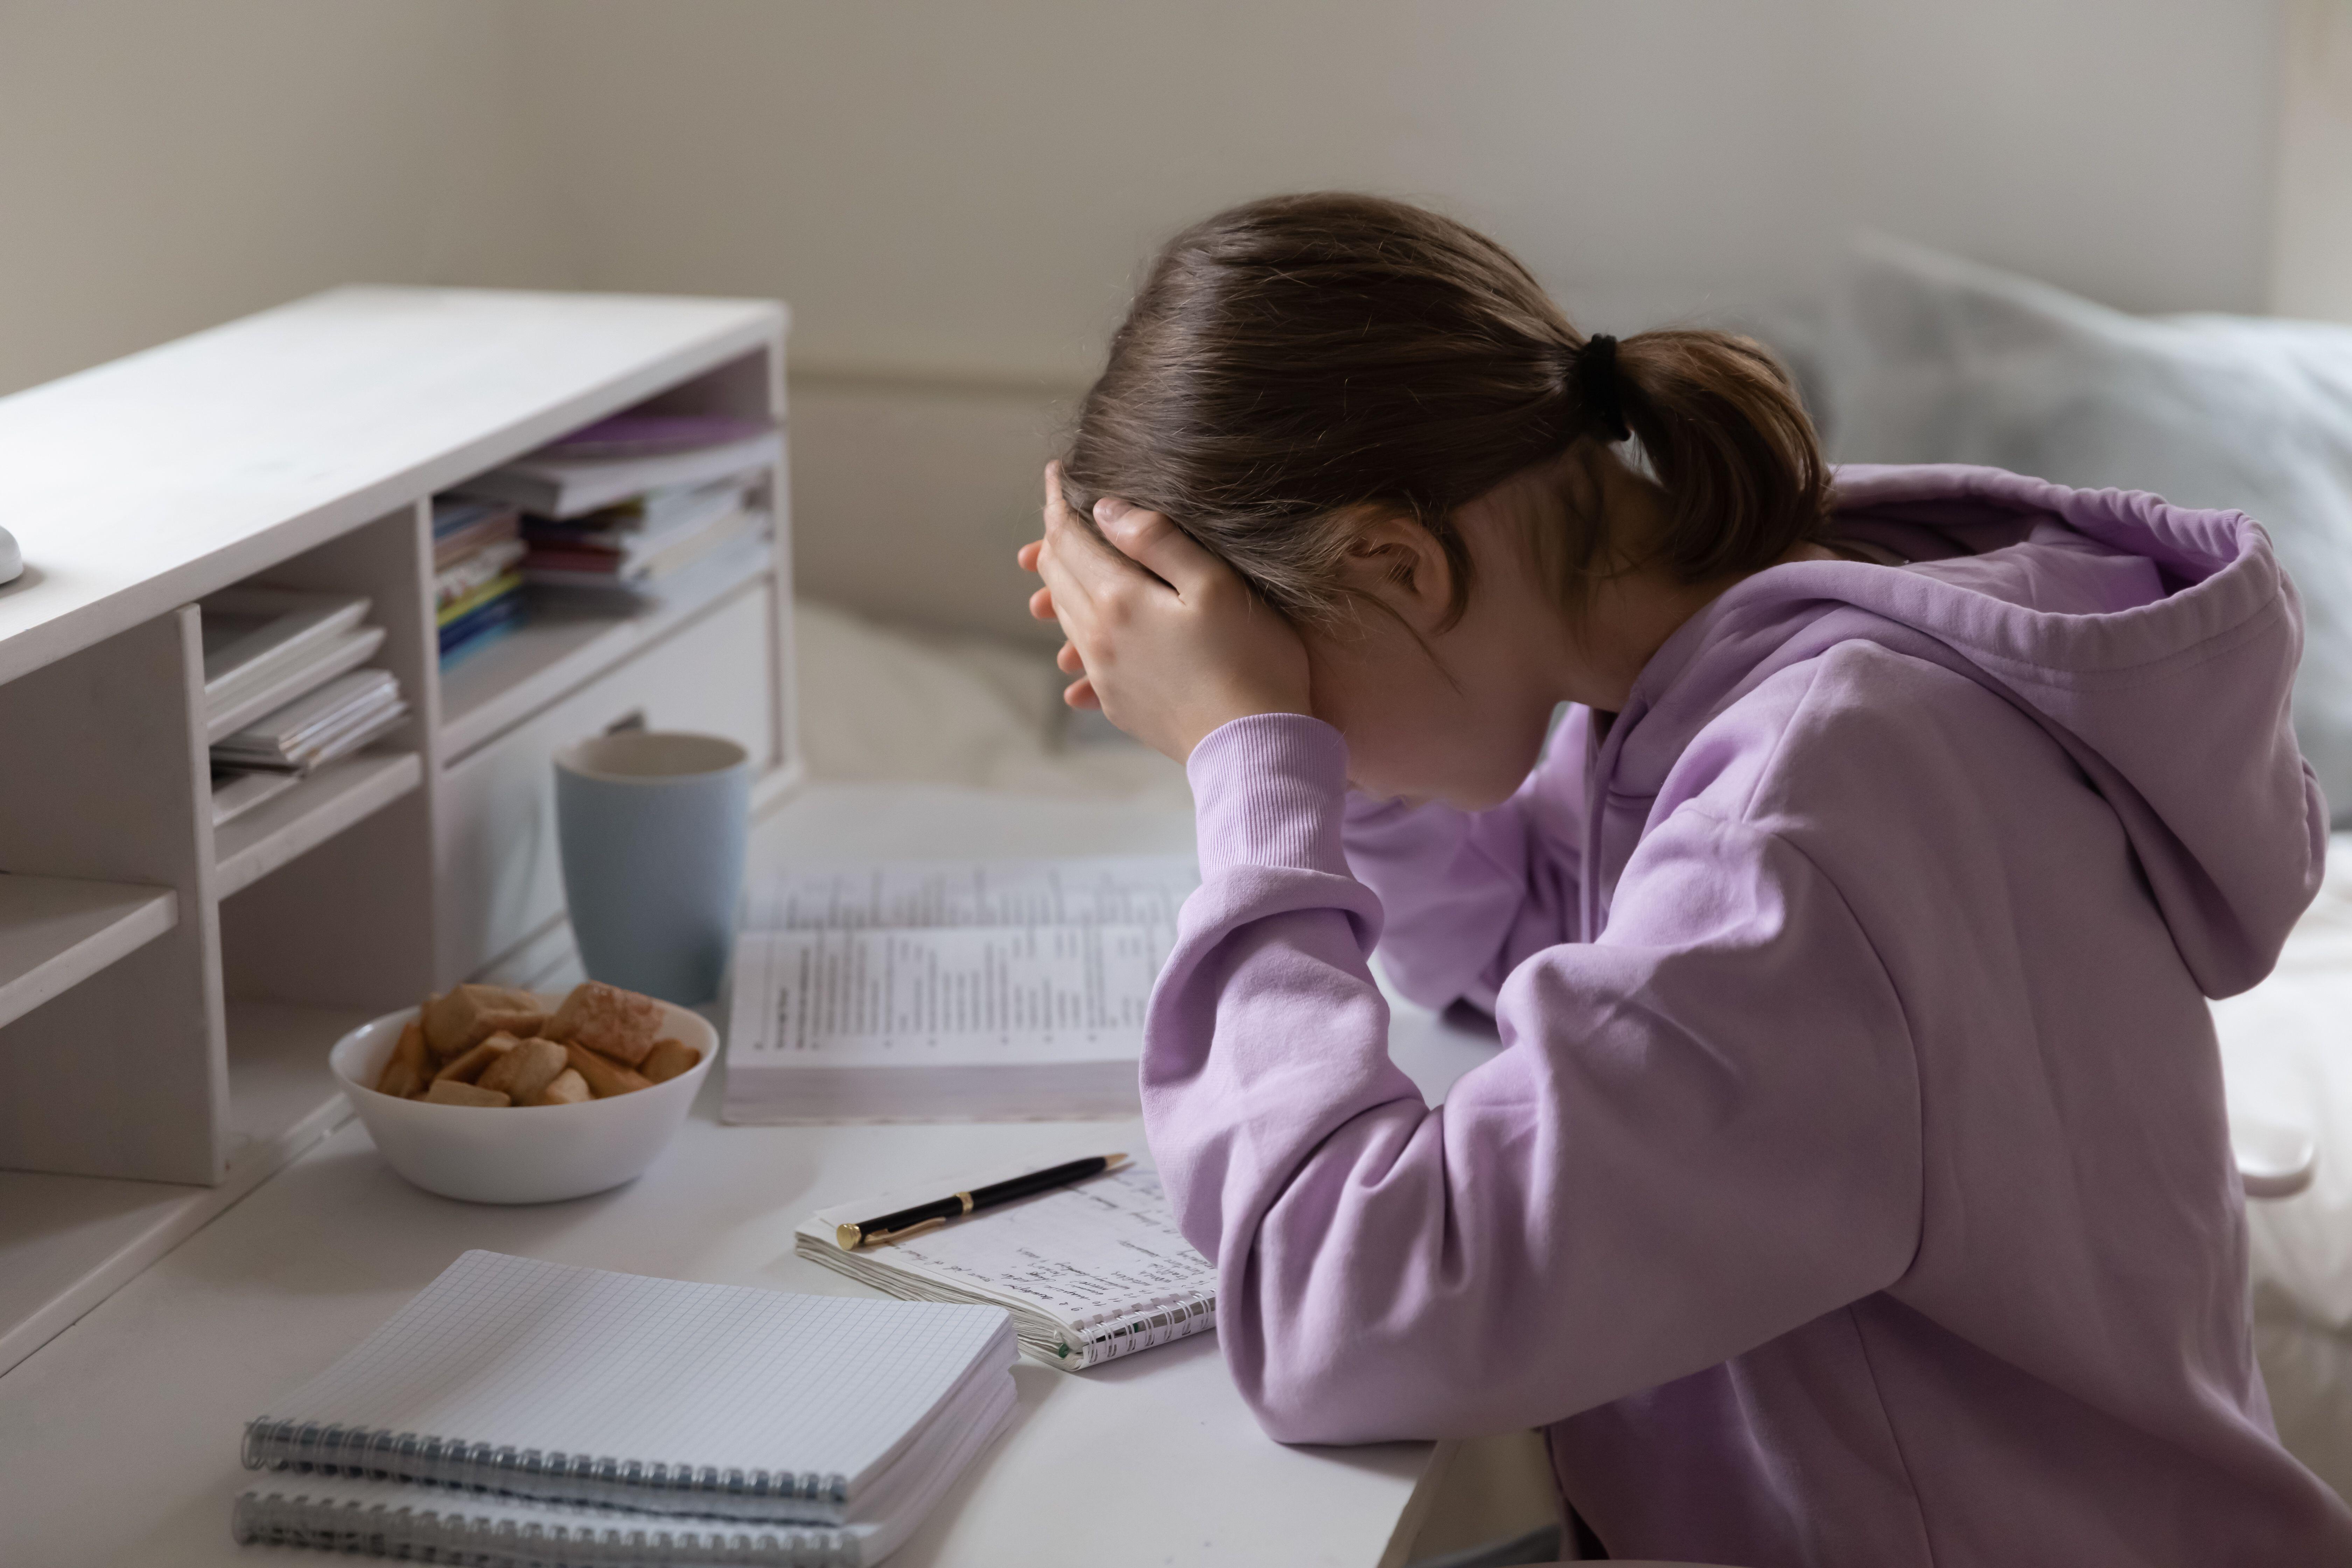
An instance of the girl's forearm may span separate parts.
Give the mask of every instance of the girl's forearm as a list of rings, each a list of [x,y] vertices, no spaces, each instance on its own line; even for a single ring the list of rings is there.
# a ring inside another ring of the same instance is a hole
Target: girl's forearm
[[[1365,963],[1381,929],[1378,901],[1349,875],[1338,842],[1345,752],[1335,734],[1303,719],[1265,717],[1211,736],[1194,762],[1204,875],[1154,1001],[1143,1069],[1147,1130],[1184,1232],[1220,1268],[1220,1339],[1239,1386],[1273,1435],[1299,1442],[1451,1436],[1539,1423],[1706,1365],[1892,1281],[1914,1253],[1918,1200],[1916,1077],[1894,992],[1836,893],[1768,836],[1694,815],[1681,858],[1660,872],[1658,912],[1638,903],[1620,915],[1626,942],[1559,949],[1523,967],[1498,998],[1508,1047],[1431,1109],[1386,1054],[1387,1010]],[[1769,891],[1751,904],[1700,899],[1681,869],[1731,860]],[[1645,942],[1649,922],[1675,910],[1675,943]],[[1686,911],[1700,901],[1721,912],[1720,929],[1695,929]],[[1820,983],[1792,994],[1791,972]]]

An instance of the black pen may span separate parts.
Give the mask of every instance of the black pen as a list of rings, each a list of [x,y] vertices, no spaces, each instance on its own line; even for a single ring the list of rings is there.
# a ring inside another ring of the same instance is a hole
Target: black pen
[[[964,1215],[1074,1183],[1124,1165],[1128,1157],[1124,1152],[1082,1159],[910,1207],[857,1224],[841,1224],[836,1228],[836,1243],[844,1251],[892,1241]]]

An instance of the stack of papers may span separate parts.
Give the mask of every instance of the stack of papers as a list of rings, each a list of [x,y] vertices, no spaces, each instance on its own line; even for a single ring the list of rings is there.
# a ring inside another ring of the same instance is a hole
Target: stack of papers
[[[241,586],[215,594],[200,604],[205,665],[207,741],[212,743],[373,656],[384,638],[383,628],[362,625],[371,605],[365,597]]]
[[[480,597],[456,601],[466,616],[513,616],[500,596],[521,585],[637,591],[690,566],[735,541],[768,535],[772,523],[763,498],[782,450],[781,436],[771,422],[729,416],[632,413],[608,418],[475,479],[436,501],[436,536],[443,508],[520,509],[520,549],[509,556],[499,543],[496,566],[483,565],[467,589]],[[445,618],[444,659],[464,645]]]
[[[229,735],[211,748],[215,763],[231,767],[302,773],[354,752],[402,722],[408,711],[394,677],[387,671],[373,668],[338,677],[303,698]]]
[[[533,517],[524,530],[529,550],[522,567],[529,581],[563,586],[609,587],[644,585],[673,574],[735,540],[768,530],[768,519],[750,483],[739,477],[705,484],[659,489],[570,521]]]
[[[520,567],[526,552],[518,510],[501,502],[444,497],[433,501],[436,611],[439,653],[443,663],[489,642],[520,623],[525,607]]]
[[[371,604],[364,596],[242,585],[210,595],[200,604],[205,664],[205,724],[214,768],[214,820],[216,827],[290,787],[308,771],[362,747],[398,725],[408,713],[395,677],[381,669],[359,668],[382,647],[384,629],[364,624]]]
[[[594,437],[625,422],[617,419],[577,433],[578,446],[561,441],[457,487],[466,495],[514,504],[536,517],[558,521],[577,519],[659,490],[677,490],[755,475],[782,460],[782,435],[763,423],[688,416],[632,416],[625,421],[631,434],[610,441]]]

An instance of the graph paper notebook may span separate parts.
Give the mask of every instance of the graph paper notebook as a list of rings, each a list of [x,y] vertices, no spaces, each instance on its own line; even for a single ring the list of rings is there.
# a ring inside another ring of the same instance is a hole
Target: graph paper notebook
[[[1075,1371],[1215,1328],[1215,1268],[1181,1236],[1155,1171],[1129,1167],[879,1246],[846,1252],[836,1244],[835,1228],[956,1190],[968,1190],[1055,1163],[1046,1161],[1027,1166],[976,1172],[826,1208],[796,1228],[795,1253],[903,1299],[1001,1306],[1011,1311],[1022,1346],[1043,1362]]]
[[[901,1537],[1012,1408],[1013,1329],[1003,1310],[807,1296],[620,1274],[469,1251],[368,1340],[247,1426],[245,1465],[302,1474],[257,1488],[238,1501],[238,1527],[259,1540],[309,1528],[294,1499],[330,1497],[363,1510],[391,1498],[408,1510],[450,1514],[454,1486],[507,1495],[459,1499],[483,1519],[520,1501],[583,1508],[566,1528],[769,1534],[814,1540],[832,1526],[837,1549],[871,1559]],[[349,1492],[335,1479],[397,1487],[392,1494]]]
[[[1130,1114],[1139,1109],[1135,1071],[1150,992],[1172,941],[1177,910],[1199,879],[1190,858],[1156,857],[878,866],[777,876],[752,887],[733,966],[725,1121],[998,1120]]]

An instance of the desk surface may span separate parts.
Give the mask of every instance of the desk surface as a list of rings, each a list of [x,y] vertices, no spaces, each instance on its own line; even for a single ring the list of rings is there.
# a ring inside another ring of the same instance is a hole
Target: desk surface
[[[464,1205],[414,1190],[391,1173],[352,1121],[0,1380],[0,1559],[29,1564],[299,1563],[294,1553],[236,1549],[226,1532],[230,1500],[246,1479],[236,1456],[242,1422],[359,1341],[466,1248],[483,1247],[628,1271],[831,1294],[864,1294],[863,1288],[793,1255],[793,1226],[816,1206],[920,1174],[1052,1148],[1142,1147],[1139,1122],[752,1128],[716,1124],[716,1074],[694,1116],[650,1173],[620,1190],[573,1202],[520,1209]],[[1344,1449],[1284,1448],[1260,1433],[1206,1335],[1079,1375],[1021,1363],[1017,1424],[952,1490],[893,1565],[946,1564],[1319,1563],[1370,1568],[1381,1558],[1431,1464],[1427,1444]],[[1190,819],[1162,812],[915,786],[816,786],[761,826],[759,857],[800,859],[1155,851],[1190,847]],[[1401,1007],[1392,1048],[1432,1097],[1493,1050],[1491,1041]]]

